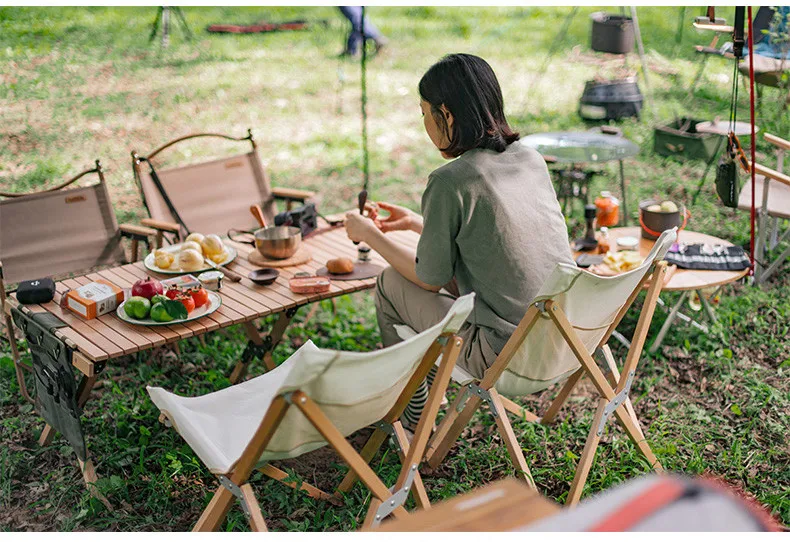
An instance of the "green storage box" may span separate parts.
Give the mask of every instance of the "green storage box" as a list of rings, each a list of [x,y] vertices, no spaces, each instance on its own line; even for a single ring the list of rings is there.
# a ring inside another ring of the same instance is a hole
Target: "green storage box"
[[[696,159],[708,162],[714,158],[722,136],[708,133],[697,133],[696,126],[702,121],[693,119],[681,118],[665,125],[657,126],[654,133],[654,150],[658,155],[680,157],[688,159]]]

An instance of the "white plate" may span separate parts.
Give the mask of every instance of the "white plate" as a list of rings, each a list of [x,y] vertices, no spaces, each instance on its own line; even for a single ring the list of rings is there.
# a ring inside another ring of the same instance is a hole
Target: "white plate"
[[[215,269],[207,264],[204,267],[199,269],[188,271],[177,269],[162,269],[155,265],[155,257],[153,251],[145,257],[144,262],[145,267],[150,270],[157,273],[164,274],[178,275],[190,273],[195,274]],[[225,243],[225,249],[228,254],[228,258],[217,265],[223,266],[229,264],[237,257],[237,250]],[[163,250],[173,253],[179,252],[181,243],[164,247]]]
[[[207,304],[193,310],[186,319],[178,319],[167,322],[157,322],[149,318],[143,319],[135,319],[130,317],[126,314],[124,309],[125,301],[118,306],[116,310],[117,316],[122,320],[128,323],[136,325],[152,326],[171,325],[178,324],[191,321],[213,313],[221,306],[222,302],[220,295],[212,291],[208,291],[209,301]]]

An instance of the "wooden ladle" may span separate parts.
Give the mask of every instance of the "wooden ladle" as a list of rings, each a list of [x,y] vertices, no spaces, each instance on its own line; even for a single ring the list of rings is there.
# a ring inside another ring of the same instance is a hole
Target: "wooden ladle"
[[[250,211],[256,219],[259,224],[260,228],[265,228],[266,226],[264,216],[260,205],[255,204],[250,206]]]

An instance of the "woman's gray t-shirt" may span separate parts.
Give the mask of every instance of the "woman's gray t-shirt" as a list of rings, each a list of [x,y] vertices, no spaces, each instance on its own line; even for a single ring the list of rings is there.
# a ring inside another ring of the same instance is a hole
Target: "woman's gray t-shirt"
[[[443,286],[455,278],[461,295],[476,292],[475,307],[469,319],[473,325],[481,326],[490,345],[496,352],[500,352],[522,318],[544,281],[558,263],[574,264],[570,249],[566,225],[545,162],[539,153],[517,141],[509,145],[503,153],[484,149],[472,149],[432,173],[422,198],[423,229],[416,252],[416,272],[419,279],[430,285]]]

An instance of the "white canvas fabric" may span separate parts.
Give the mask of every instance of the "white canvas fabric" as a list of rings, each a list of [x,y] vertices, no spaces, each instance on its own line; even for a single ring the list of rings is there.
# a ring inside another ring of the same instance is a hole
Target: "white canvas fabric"
[[[662,233],[649,254],[637,269],[612,277],[602,277],[580,268],[565,264],[558,264],[540,289],[535,301],[551,300],[561,308],[588,351],[592,354],[615,318],[643,277],[650,272],[655,261],[661,260],[678,237],[675,230],[669,230]],[[498,392],[510,396],[519,396],[535,393],[536,383],[544,382],[546,388],[563,376],[579,368],[579,362],[553,322],[547,317],[540,317],[500,377],[495,386]]]
[[[457,299],[443,320],[419,335],[385,349],[365,353],[337,351],[317,348],[310,340],[276,369],[249,381],[199,397],[181,397],[157,387],[147,387],[152,400],[168,417],[178,431],[213,474],[222,474],[230,472],[254,434],[274,398],[290,391],[301,390],[313,400],[345,437],[382,419],[394,404],[431,344],[444,332],[457,332],[472,310],[474,293]],[[261,462],[296,457],[325,445],[323,438],[298,409],[290,408],[260,459]]]
[[[601,277],[574,266],[559,263],[542,286],[534,302],[552,299],[563,310],[591,355],[600,342],[608,328],[639,282],[650,270],[654,262],[662,260],[677,237],[676,230],[668,230],[662,234],[649,254],[638,268],[614,277]],[[523,396],[538,392],[563,379],[579,368],[580,364],[554,324],[548,317],[542,317],[536,323],[495,385],[498,392],[510,396]],[[454,381],[464,384],[477,379],[456,366],[452,376]],[[414,336],[416,331],[405,325],[394,326],[399,336],[404,339]],[[537,377],[548,373],[548,378]]]
[[[461,384],[472,382],[475,378],[460,367],[456,365],[453,369],[451,379]],[[393,325],[396,332],[401,339],[406,340],[418,334],[409,325]],[[435,365],[439,366],[442,360],[441,354],[436,360]]]

